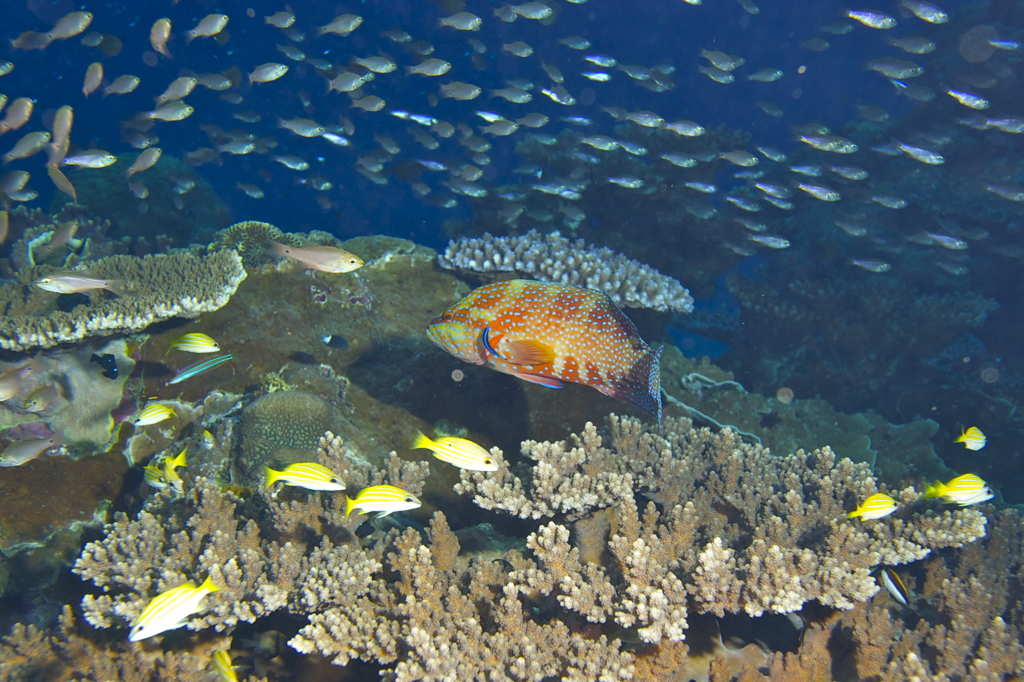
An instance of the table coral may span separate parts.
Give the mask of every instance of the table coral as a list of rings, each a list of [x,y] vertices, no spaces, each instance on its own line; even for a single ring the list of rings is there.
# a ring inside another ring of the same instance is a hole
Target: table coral
[[[18,351],[80,341],[86,338],[139,331],[156,322],[176,317],[191,318],[223,307],[246,275],[237,254],[229,249],[205,256],[183,252],[138,258],[120,255],[80,264],[75,272],[97,278],[123,280],[125,292],[122,296],[98,295],[66,312],[58,308],[53,294],[36,289],[30,282],[55,271],[51,268],[19,269],[18,281],[0,286],[0,309],[4,316],[0,329],[0,348]]]

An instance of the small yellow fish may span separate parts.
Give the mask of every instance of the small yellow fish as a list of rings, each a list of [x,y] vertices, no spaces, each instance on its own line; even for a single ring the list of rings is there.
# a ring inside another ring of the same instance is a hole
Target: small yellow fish
[[[186,450],[182,450],[175,458],[165,458],[160,466],[148,465],[144,467],[144,481],[148,484],[159,489],[170,487],[179,495],[183,493],[184,484],[180,476],[176,471],[177,468],[187,466]]]
[[[418,449],[430,449],[436,458],[454,465],[462,469],[478,471],[495,471],[499,468],[497,463],[489,452],[478,444],[466,439],[455,437],[444,437],[434,440],[419,432],[411,448]]]
[[[149,405],[139,412],[133,424],[137,427],[152,425],[163,421],[175,415],[175,411],[170,405],[162,403],[158,403]]]
[[[189,333],[179,338],[170,345],[169,349],[175,349],[191,353],[215,353],[220,351],[220,348],[216,341],[206,334],[200,333]]]
[[[184,626],[187,618],[203,610],[200,603],[205,596],[220,589],[208,578],[198,587],[191,581],[170,589],[153,598],[145,607],[132,626],[129,636],[129,641],[134,642],[154,636],[163,632]]]
[[[921,499],[942,498],[945,503],[956,503],[963,507],[981,503],[990,499],[994,496],[991,490],[983,479],[974,474],[968,473],[957,477],[945,484],[936,480],[932,485],[927,487]]]
[[[421,506],[421,502],[417,497],[402,489],[391,485],[378,485],[362,489],[354,499],[346,497],[346,519],[354,512],[358,514],[363,514],[371,512],[378,512],[376,518],[384,517],[394,512],[414,509]]]
[[[897,507],[895,500],[890,496],[883,493],[877,493],[870,496],[855,510],[847,514],[848,518],[860,517],[865,520],[875,520],[886,516],[896,511]]]
[[[180,476],[176,471],[177,468],[187,466],[187,461],[186,450],[183,449],[176,457],[164,461],[163,467],[165,475],[170,485],[177,490],[180,494],[183,489],[183,482]]]
[[[279,256],[293,259],[312,269],[330,273],[344,273],[353,271],[363,266],[364,262],[361,258],[340,248],[328,246],[295,247],[271,241],[271,251]]]
[[[215,650],[212,656],[214,667],[220,679],[226,682],[238,682],[238,678],[232,665],[230,654],[224,650]]]
[[[152,465],[146,465],[143,470],[144,476],[144,482],[153,487],[158,489],[162,489],[168,487],[169,483],[166,478],[164,472],[160,467]]]
[[[971,426],[966,431],[962,431],[961,435],[953,443],[963,443],[966,448],[973,451],[979,450],[985,447],[987,440],[983,432],[977,427]]]
[[[267,489],[279,480],[287,485],[320,491],[339,491],[345,489],[345,485],[335,473],[320,464],[314,463],[295,463],[288,466],[282,471],[277,471],[265,466]]]

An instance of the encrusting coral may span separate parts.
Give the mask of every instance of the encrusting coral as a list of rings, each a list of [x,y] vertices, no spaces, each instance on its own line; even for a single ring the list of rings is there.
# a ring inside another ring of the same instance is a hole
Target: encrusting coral
[[[80,264],[74,272],[95,278],[122,280],[123,295],[115,296],[102,292],[87,303],[66,311],[56,308],[54,294],[37,289],[32,284],[37,278],[54,273],[54,268],[40,267],[18,270],[18,281],[0,286],[0,311],[4,315],[0,327],[0,349],[19,351],[40,347],[47,348],[92,337],[139,331],[154,323],[174,317],[194,318],[202,313],[216,310],[225,305],[246,275],[238,255],[229,249],[205,256],[198,256],[186,252],[140,257],[119,255]]]
[[[645,307],[660,311],[693,312],[693,300],[688,291],[676,280],[660,273],[651,267],[606,248],[598,248],[581,240],[571,241],[555,233],[543,235],[532,229],[527,234],[516,237],[497,237],[487,234],[479,238],[467,238],[452,242],[438,260],[441,267],[478,272],[517,272],[540,280],[584,287],[605,293],[618,305],[626,307]]]

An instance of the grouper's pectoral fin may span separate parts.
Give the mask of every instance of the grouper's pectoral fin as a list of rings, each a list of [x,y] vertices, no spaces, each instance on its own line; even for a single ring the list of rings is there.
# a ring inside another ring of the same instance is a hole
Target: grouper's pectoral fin
[[[552,363],[555,359],[556,354],[553,348],[541,342],[533,340],[518,340],[509,342],[505,345],[506,353],[506,359],[519,365],[534,367]]]
[[[509,373],[518,378],[534,383],[551,388],[563,388],[563,383],[557,379],[550,377],[522,372],[513,371]]]

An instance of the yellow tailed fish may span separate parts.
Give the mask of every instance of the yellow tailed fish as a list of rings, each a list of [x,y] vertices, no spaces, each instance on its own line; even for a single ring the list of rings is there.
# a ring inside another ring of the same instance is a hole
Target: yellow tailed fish
[[[961,434],[953,443],[963,443],[966,448],[973,451],[979,450],[985,447],[987,440],[983,432],[977,427],[972,426],[965,431],[962,430]]]
[[[204,609],[200,603],[205,596],[220,589],[208,578],[198,587],[191,581],[170,589],[153,598],[146,606],[133,624],[129,636],[129,641],[134,642],[154,636],[163,632],[184,626],[188,618]]]
[[[376,518],[384,517],[394,512],[414,509],[421,506],[421,502],[417,497],[402,489],[391,485],[378,485],[362,489],[354,500],[346,496],[346,520],[352,513],[363,514],[373,512],[378,512]]]
[[[160,466],[148,465],[144,467],[144,482],[158,489],[169,487],[173,488],[178,495],[182,495],[184,488],[184,482],[176,471],[177,468],[187,466],[186,450],[182,450],[175,458],[165,458]]]
[[[287,485],[322,491],[339,491],[345,489],[345,485],[337,474],[317,463],[295,463],[288,466],[282,471],[276,471],[266,466],[266,488],[271,486],[279,480]]]
[[[160,467],[152,465],[146,465],[143,470],[144,476],[144,482],[153,487],[158,489],[162,489],[168,487],[169,483],[164,472]]]
[[[921,499],[940,498],[947,503],[956,503],[963,507],[981,503],[990,499],[994,496],[991,490],[983,479],[974,474],[968,473],[957,477],[945,484],[936,480],[932,485],[927,487]]]
[[[175,349],[191,353],[215,353],[220,351],[220,348],[216,341],[206,334],[200,333],[189,333],[179,338],[170,345],[169,349]]]
[[[870,496],[860,505],[853,511],[847,514],[848,518],[860,517],[865,520],[875,520],[886,516],[894,512],[897,508],[895,500],[890,496],[883,493],[877,493]]]
[[[220,679],[226,682],[238,682],[238,678],[233,667],[230,655],[226,650],[215,650],[212,656],[214,667]]]
[[[419,432],[411,448],[418,449],[430,449],[436,458],[454,465],[462,469],[478,471],[495,471],[499,468],[497,463],[489,452],[481,446],[469,440],[456,437],[444,437],[434,440]]]
[[[170,405],[163,403],[159,403],[149,405],[139,412],[133,424],[137,427],[155,424],[163,421],[175,415],[175,411]]]

